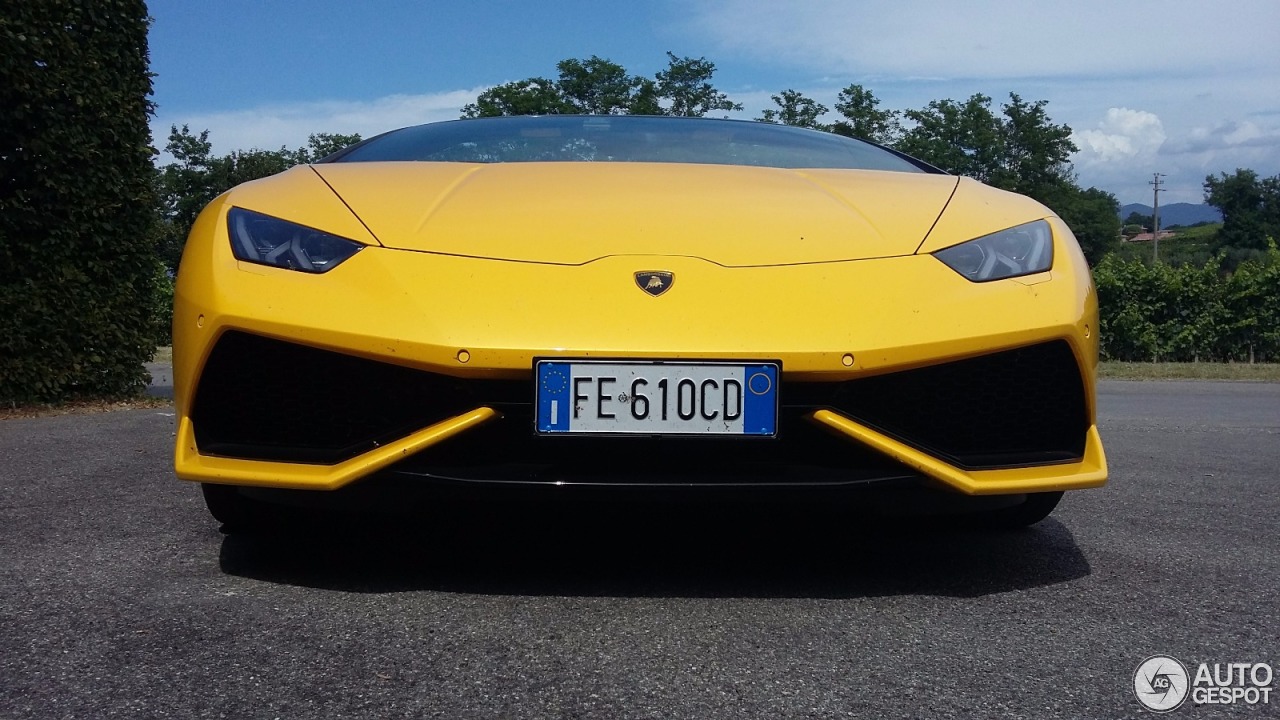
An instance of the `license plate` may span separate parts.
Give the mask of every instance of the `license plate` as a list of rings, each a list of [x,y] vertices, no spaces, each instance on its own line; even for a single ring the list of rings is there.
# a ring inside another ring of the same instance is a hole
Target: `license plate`
[[[776,434],[779,365],[775,363],[560,361],[539,361],[536,365],[537,395],[537,432],[553,434],[614,434],[727,435],[772,436]]]

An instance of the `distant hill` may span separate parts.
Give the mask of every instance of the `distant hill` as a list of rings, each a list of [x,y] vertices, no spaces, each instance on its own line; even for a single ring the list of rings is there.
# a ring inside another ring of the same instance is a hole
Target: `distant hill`
[[[1160,224],[1162,228],[1174,225],[1190,226],[1202,222],[1208,222],[1213,223],[1222,222],[1222,217],[1219,210],[1211,206],[1203,204],[1179,203],[1175,203],[1168,205],[1160,205]],[[1153,211],[1152,207],[1148,205],[1135,203],[1122,206],[1118,215],[1123,220],[1134,212],[1144,215],[1151,215]]]

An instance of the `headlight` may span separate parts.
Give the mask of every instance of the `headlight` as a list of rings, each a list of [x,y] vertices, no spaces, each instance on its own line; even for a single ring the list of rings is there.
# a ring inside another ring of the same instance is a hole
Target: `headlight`
[[[227,217],[230,239],[234,256],[244,261],[313,273],[324,273],[358,252],[364,246],[353,241],[266,215],[238,208],[231,208]]]
[[[933,253],[933,255],[952,269],[972,282],[983,282],[1026,275],[1045,271],[1051,268],[1053,260],[1052,232],[1047,221],[1039,220],[985,236]]]

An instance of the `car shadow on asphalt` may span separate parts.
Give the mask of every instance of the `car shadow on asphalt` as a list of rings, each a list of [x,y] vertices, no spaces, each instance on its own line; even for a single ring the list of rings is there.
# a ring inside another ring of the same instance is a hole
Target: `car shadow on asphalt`
[[[1023,531],[983,532],[936,520],[864,518],[832,506],[819,509],[765,506],[693,507],[674,505],[536,505],[463,507],[412,515],[299,515],[265,534],[230,534],[223,537],[219,563],[225,573],[270,582],[350,592],[382,593],[420,590],[498,595],[549,596],[832,598],[898,595],[974,597],[1065,582],[1089,575],[1091,567],[1068,528],[1052,517]]]

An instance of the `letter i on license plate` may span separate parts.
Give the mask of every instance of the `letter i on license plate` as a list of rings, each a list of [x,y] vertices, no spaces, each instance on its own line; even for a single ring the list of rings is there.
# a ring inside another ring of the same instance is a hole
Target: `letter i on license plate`
[[[537,432],[549,434],[637,434],[774,436],[777,430],[779,364],[775,363],[717,363],[565,361],[538,361],[536,367]]]

